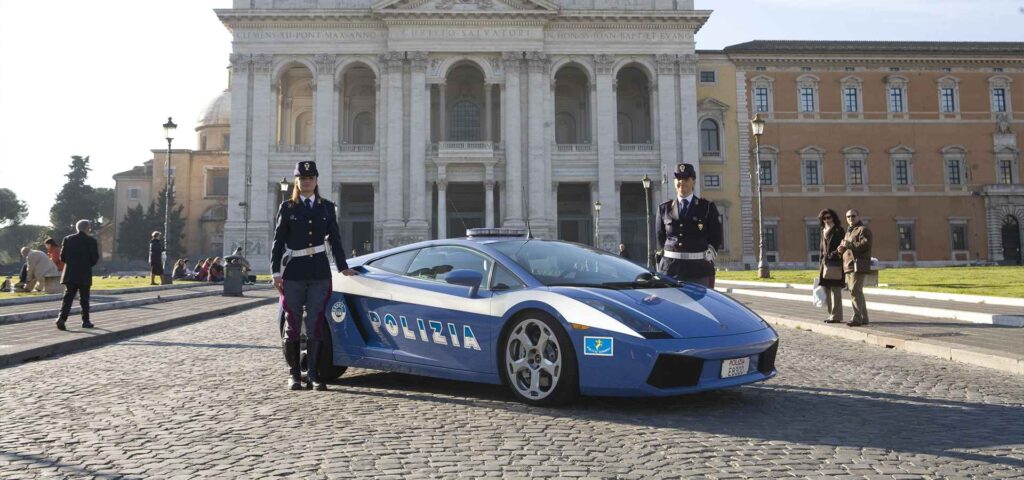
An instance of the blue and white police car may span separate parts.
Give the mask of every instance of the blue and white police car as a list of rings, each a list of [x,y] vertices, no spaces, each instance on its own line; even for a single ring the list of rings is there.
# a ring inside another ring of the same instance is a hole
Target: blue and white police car
[[[778,335],[767,323],[740,303],[710,289],[665,278],[615,255],[574,243],[529,238],[513,229],[470,229],[467,238],[425,241],[351,259],[350,266],[362,272],[357,276],[335,275],[328,305],[332,355],[321,363],[321,375],[337,378],[350,366],[468,381],[507,385],[516,397],[526,403],[538,405],[562,404],[580,395],[623,396],[667,396],[738,386],[774,377]]]

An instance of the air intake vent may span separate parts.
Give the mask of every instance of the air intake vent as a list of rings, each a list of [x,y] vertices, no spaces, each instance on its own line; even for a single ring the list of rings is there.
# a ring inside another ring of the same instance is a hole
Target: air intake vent
[[[658,388],[671,388],[697,385],[703,368],[703,359],[688,356],[660,354],[646,383]]]
[[[760,354],[758,360],[758,371],[766,375],[770,374],[775,367],[775,361],[778,348],[778,340],[772,346]]]

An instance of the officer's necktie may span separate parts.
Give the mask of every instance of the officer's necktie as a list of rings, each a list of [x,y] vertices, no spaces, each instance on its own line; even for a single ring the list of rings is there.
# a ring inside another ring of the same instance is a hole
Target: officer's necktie
[[[688,209],[689,200],[688,199],[684,199],[680,209],[679,216],[681,220],[686,214]]]
[[[312,204],[311,199],[307,198],[306,200],[305,198],[305,206],[309,209],[311,210],[312,208]]]

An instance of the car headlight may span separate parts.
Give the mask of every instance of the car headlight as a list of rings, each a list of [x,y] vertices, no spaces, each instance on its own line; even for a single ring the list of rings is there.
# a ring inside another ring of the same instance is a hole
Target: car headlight
[[[582,302],[596,309],[618,321],[648,339],[668,339],[673,338],[672,335],[648,321],[640,319],[618,306],[597,300],[589,299],[583,299]]]

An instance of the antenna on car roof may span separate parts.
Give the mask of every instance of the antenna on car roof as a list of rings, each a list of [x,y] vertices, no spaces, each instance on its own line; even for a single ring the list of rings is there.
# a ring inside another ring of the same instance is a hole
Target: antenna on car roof
[[[532,230],[531,232],[529,214],[527,203],[527,189],[525,185],[522,188],[522,193],[521,197],[522,201],[522,209],[524,213],[526,232],[526,239],[533,239]]]

